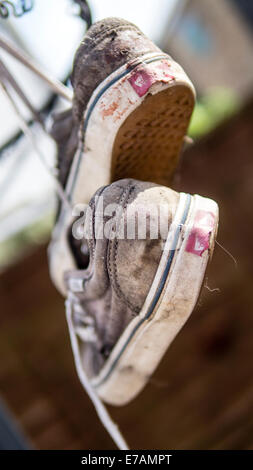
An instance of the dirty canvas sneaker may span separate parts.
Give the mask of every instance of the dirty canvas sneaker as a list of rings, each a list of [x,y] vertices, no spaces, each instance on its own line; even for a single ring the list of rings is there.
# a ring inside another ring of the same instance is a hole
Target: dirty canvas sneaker
[[[64,279],[67,296],[66,306],[68,322],[76,366],[81,382],[85,385],[84,377],[88,377],[92,386],[102,400],[113,405],[122,405],[133,399],[142,389],[157,366],[168,347],[195,307],[203,281],[207,265],[213,251],[218,224],[218,207],[214,201],[195,195],[179,193],[160,185],[128,179],[124,179],[99,189],[91,200],[83,215],[73,223],[71,238],[82,240],[83,268],[65,271]],[[79,252],[73,244],[74,257]]]
[[[194,106],[195,96],[194,87],[181,67],[171,57],[164,53],[134,25],[124,20],[116,18],[108,18],[93,25],[88,31],[75,56],[72,78],[74,94],[73,110],[64,112],[55,118],[52,134],[57,142],[59,151],[59,178],[72,204],[88,203],[94,192],[100,187],[122,178],[133,178],[168,185],[175,170]],[[60,241],[51,261],[51,273],[57,287],[62,291],[62,275],[57,272],[66,244]],[[61,213],[58,233],[69,224],[68,217]]]
[[[72,74],[72,82],[74,93],[73,109],[56,116],[52,132],[59,145],[59,162],[60,180],[71,190],[71,196],[75,198],[75,193],[80,194],[88,202],[98,187],[124,177],[129,177],[151,181],[161,184],[168,184],[175,168],[192,113],[195,99],[194,87],[181,67],[171,57],[164,53],[133,24],[125,20],[116,18],[107,18],[92,25],[86,34],[76,54]],[[84,192],[82,176],[90,175]],[[76,146],[78,151],[73,162]]]

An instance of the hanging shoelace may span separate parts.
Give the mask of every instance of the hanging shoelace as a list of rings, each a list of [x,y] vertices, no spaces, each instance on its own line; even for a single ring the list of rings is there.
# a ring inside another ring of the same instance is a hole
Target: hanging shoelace
[[[16,17],[20,17],[27,13],[31,11],[34,5],[34,0],[15,0],[17,1],[9,0],[2,0],[0,3],[0,18],[5,19],[12,15]],[[87,25],[87,30],[91,26],[92,22],[92,17],[90,8],[88,2],[85,0],[71,0],[75,3],[79,5],[80,10],[79,16],[85,21]]]
[[[78,342],[78,338],[82,341],[89,343],[97,342],[97,336],[93,319],[89,316],[84,314],[83,309],[74,293],[69,290],[66,302],[66,313],[72,347],[79,377],[98,414],[99,419],[120,450],[129,450],[128,446],[118,427],[112,420],[105,406],[91,385],[82,365],[80,358]],[[16,92],[32,113],[36,122],[40,124],[45,131],[44,126],[36,112],[31,106],[22,90],[2,60],[0,58],[0,88],[8,100],[16,115],[20,128],[24,134],[30,141],[35,151],[50,177],[54,180],[56,192],[67,210],[71,211],[72,207],[65,193],[64,189],[59,182],[55,174],[53,169],[49,167],[43,153],[38,145],[36,141],[36,137],[22,115],[12,95],[9,90],[9,87]],[[59,82],[48,75],[36,64],[27,56],[7,41],[4,37],[0,37],[0,49],[2,48],[20,62],[46,82],[51,89],[58,95],[64,97],[67,101],[72,102],[72,92]],[[81,6],[80,15],[89,28],[92,23],[90,10],[86,1],[82,0],[73,0]],[[16,7],[11,1],[0,2],[0,18],[8,18],[11,7],[15,16],[23,16],[17,13]],[[27,9],[27,2],[24,0],[20,2],[23,9],[23,14],[30,10],[32,7],[30,2],[30,9]],[[8,4],[8,8],[3,4]]]
[[[4,1],[0,1],[0,18],[7,19],[10,15],[14,15],[16,17],[20,17],[24,15],[26,13],[31,11],[35,2],[32,0],[21,0],[17,1],[3,0]]]
[[[80,10],[79,15],[86,23],[87,27],[88,30],[92,24],[92,17],[90,8],[88,2],[85,0],[72,0],[72,1],[80,6]]]
[[[0,18],[7,19],[12,13],[15,17],[19,17],[32,10],[34,6],[34,0],[18,0],[14,1],[6,0],[2,0],[0,3]],[[35,71],[35,73],[38,73],[38,66],[34,66],[29,58],[25,57],[25,54],[18,51],[13,47],[7,41],[0,39],[0,48],[6,49],[8,53],[13,55],[27,66]],[[90,8],[86,0],[71,0],[80,6],[80,10],[79,15],[86,23],[87,29],[91,26],[92,22],[92,17]],[[41,78],[45,79],[45,74],[42,74],[44,76]],[[58,94],[58,90],[56,90],[56,94]],[[39,73],[41,76],[41,71]],[[59,89],[59,83],[58,86]]]
[[[66,316],[75,363],[79,378],[94,406],[101,422],[117,446],[121,450],[130,450],[125,440],[118,427],[112,419],[105,406],[92,386],[83,366],[79,346],[78,337],[83,341],[90,343],[95,343],[97,340],[96,332],[93,320],[85,313],[84,309],[81,305],[78,298],[73,291],[72,292],[69,287],[67,298],[65,303],[66,307]],[[72,280],[76,283],[76,278]]]

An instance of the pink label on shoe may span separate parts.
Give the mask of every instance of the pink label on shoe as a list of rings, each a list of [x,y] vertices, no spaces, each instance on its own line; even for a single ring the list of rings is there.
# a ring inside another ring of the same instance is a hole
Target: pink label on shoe
[[[129,79],[128,79],[131,85],[138,95],[140,97],[144,96],[155,82],[161,81],[166,83],[174,79],[174,76],[170,73],[170,68],[169,64],[165,61],[158,61],[160,62],[155,62],[148,65],[143,64],[138,70],[133,73]]]
[[[197,211],[193,226],[187,242],[186,249],[187,252],[201,256],[205,251],[209,249],[210,237],[215,225],[215,218],[214,213],[200,210]]]

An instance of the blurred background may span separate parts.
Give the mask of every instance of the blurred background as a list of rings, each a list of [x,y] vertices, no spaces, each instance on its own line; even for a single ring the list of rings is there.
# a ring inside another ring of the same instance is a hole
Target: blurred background
[[[198,307],[168,352],[158,370],[141,396],[124,408],[111,410],[132,448],[165,449],[253,449],[253,375],[252,354],[253,350],[252,235],[253,152],[252,147],[253,119],[253,3],[245,0],[114,0],[89,0],[93,21],[109,16],[119,16],[134,22],[164,50],[181,63],[196,86],[197,102],[188,133],[196,143],[183,153],[179,172],[175,177],[174,188],[211,197],[220,204],[220,220],[219,243],[234,256],[237,264],[221,247],[217,246]],[[21,134],[16,116],[0,89],[0,291],[1,307],[0,352],[0,448],[76,449],[110,449],[113,445],[95,416],[92,406],[81,387],[75,373],[64,314],[64,303],[51,284],[47,269],[46,247],[54,221],[55,204],[54,185],[27,139]],[[74,53],[86,30],[85,22],[78,16],[79,11],[73,0],[35,0],[33,10],[20,18],[0,19],[0,33],[28,53],[52,75],[68,85]],[[55,97],[41,80],[0,49],[0,55],[36,108],[46,115],[53,106],[59,109],[69,106],[66,101]],[[27,121],[32,127],[38,144],[51,168],[55,165],[56,151],[54,143],[40,127],[32,122],[32,115],[19,103]]]

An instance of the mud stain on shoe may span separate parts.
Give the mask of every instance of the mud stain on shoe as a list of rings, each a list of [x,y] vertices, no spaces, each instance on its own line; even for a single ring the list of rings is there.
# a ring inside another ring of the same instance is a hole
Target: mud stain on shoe
[[[102,117],[103,119],[108,116],[112,115],[118,107],[119,105],[120,104],[116,102],[112,102],[114,103],[111,103],[109,107],[105,108],[102,109]]]

